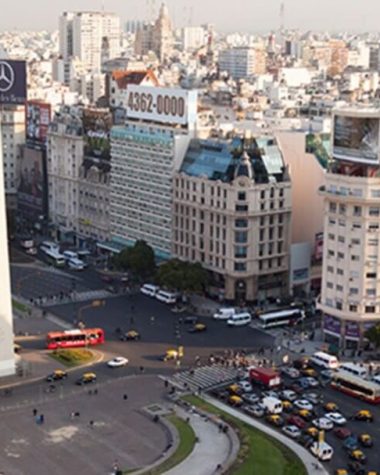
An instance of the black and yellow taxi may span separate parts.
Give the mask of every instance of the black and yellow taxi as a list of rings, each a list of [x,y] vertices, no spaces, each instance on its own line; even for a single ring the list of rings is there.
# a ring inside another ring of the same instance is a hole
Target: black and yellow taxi
[[[240,396],[242,393],[243,392],[241,386],[237,384],[233,384],[229,386],[228,386],[227,390],[231,395],[235,395]]]
[[[228,401],[227,399],[228,404],[234,407],[238,407],[242,406],[244,401],[243,400],[241,397],[235,394],[236,395],[233,395],[229,396]]]
[[[310,367],[306,367],[306,368],[301,369],[301,374],[306,377],[316,377],[317,375],[317,373],[315,369]]]
[[[357,449],[348,452],[349,458],[353,460],[361,463],[365,463],[367,459],[367,458],[363,451],[359,449]]]
[[[271,414],[266,416],[266,421],[270,424],[275,426],[276,427],[282,427],[284,424],[284,420],[280,415],[276,414]]]
[[[190,333],[199,333],[203,332],[207,330],[207,326],[205,324],[201,323],[197,323],[191,327],[188,331]]]
[[[283,400],[282,403],[282,407],[285,412],[291,412],[293,410],[293,406],[292,402],[291,402],[287,400]]]
[[[374,419],[371,411],[366,409],[367,410],[361,410],[357,411],[355,415],[355,419],[359,421],[364,421],[373,422]]]
[[[333,402],[329,401],[331,402],[326,402],[323,407],[326,412],[338,412],[339,410],[339,409],[338,405],[334,402]]]
[[[305,433],[306,434],[312,437],[316,440],[317,439],[319,435],[319,431],[316,427],[312,426],[310,427],[309,427],[304,431]]]
[[[97,378],[96,374],[93,372],[87,372],[83,374],[76,382],[77,385],[83,385],[91,383],[95,383]]]
[[[347,469],[343,468],[338,468],[334,471],[334,475],[349,475],[349,473]]]
[[[123,341],[137,341],[141,339],[141,337],[140,333],[136,330],[130,330],[127,332],[119,338]]]
[[[179,353],[177,349],[175,349],[171,348],[171,349],[166,350],[165,354],[160,359],[164,361],[177,360],[179,356]]]
[[[57,369],[47,376],[46,379],[47,382],[52,382],[62,380],[67,378],[68,374],[66,371],[59,369]]]
[[[370,434],[365,433],[361,433],[358,438],[361,445],[366,448],[369,448],[373,446],[373,439]]]
[[[311,421],[314,416],[312,412],[308,410],[304,409],[300,409],[296,411],[295,410],[295,415],[299,416],[306,421]]]

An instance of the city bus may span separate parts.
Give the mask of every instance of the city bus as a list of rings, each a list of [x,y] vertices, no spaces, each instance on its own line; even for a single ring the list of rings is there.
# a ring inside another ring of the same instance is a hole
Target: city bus
[[[333,376],[331,383],[331,387],[346,394],[366,401],[373,404],[380,404],[380,386],[373,382],[365,380],[357,376],[351,375],[346,372],[338,370]]]
[[[65,258],[58,250],[54,249],[50,250],[46,250],[44,251],[47,261],[51,264],[56,267],[64,267],[66,262]]]
[[[91,346],[100,344],[104,343],[104,331],[99,328],[94,328],[90,329],[76,329],[59,332],[48,332],[46,342],[47,349],[53,349]]]
[[[292,308],[290,309],[282,310],[264,313],[258,315],[259,324],[261,328],[265,329],[280,326],[287,325],[292,326],[297,324],[305,319],[305,314],[303,310],[298,308]]]

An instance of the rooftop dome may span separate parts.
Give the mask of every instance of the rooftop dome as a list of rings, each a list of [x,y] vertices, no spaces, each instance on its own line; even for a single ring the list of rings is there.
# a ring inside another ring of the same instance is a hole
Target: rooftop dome
[[[244,151],[236,167],[235,172],[235,178],[244,176],[249,178],[252,179],[254,178],[254,174],[250,157],[246,151]]]

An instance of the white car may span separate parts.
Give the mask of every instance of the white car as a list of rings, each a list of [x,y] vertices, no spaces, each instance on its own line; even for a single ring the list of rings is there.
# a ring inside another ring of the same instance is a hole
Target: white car
[[[284,399],[292,402],[297,399],[297,394],[292,390],[283,390],[280,394],[280,396]]]
[[[328,419],[335,425],[342,426],[346,424],[347,422],[346,418],[341,414],[337,412],[332,412],[324,414],[326,415],[323,416]]]
[[[128,364],[128,359],[124,357],[116,357],[111,360],[107,362],[108,367],[115,368],[125,366]]]
[[[285,367],[281,369],[281,372],[287,376],[293,379],[299,378],[300,376],[300,371],[297,369],[293,367]]]
[[[251,393],[247,393],[242,395],[242,399],[249,404],[256,404],[259,402],[260,398],[257,394]]]
[[[313,404],[309,401],[305,399],[299,399],[294,401],[294,406],[298,408],[299,409],[304,409],[310,411],[314,410],[313,409]]]
[[[253,391],[253,389],[251,383],[248,381],[240,381],[238,384],[240,388],[241,388],[244,393],[249,393]]]
[[[294,425],[287,425],[282,428],[282,431],[287,435],[292,438],[297,438],[301,436],[301,430],[297,427]]]
[[[326,431],[333,429],[334,425],[332,421],[324,417],[320,417],[322,418],[314,419],[312,422],[312,424],[316,427],[321,430],[328,430]]]
[[[319,384],[318,380],[313,377],[305,377],[304,379],[309,385],[309,387],[314,388],[319,386]]]

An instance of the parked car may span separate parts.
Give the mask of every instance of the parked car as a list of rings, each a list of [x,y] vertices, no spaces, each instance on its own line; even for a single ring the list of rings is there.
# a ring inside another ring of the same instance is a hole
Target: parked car
[[[312,422],[313,425],[319,429],[328,431],[333,429],[334,425],[330,420],[323,417],[319,417],[321,418],[314,419]]]
[[[319,382],[313,377],[305,377],[304,380],[308,382],[309,387],[314,388],[319,386]]]
[[[359,442],[358,438],[354,435],[352,435],[345,439],[343,443],[343,448],[349,451],[351,451],[359,448]]]
[[[294,401],[294,406],[298,408],[299,409],[305,409],[311,411],[313,410],[313,404],[309,401],[305,399],[298,399]]]
[[[329,420],[335,425],[342,426],[346,424],[347,422],[346,418],[341,414],[337,412],[336,412],[325,413],[324,418],[330,419]]]
[[[300,371],[297,369],[293,367],[283,367],[281,370],[282,373],[290,378],[294,379],[299,378],[300,374]]]
[[[293,402],[296,398],[297,400],[297,395],[294,391],[290,390],[284,390],[279,393],[280,397],[284,399]]]
[[[336,428],[333,432],[336,437],[343,440],[346,439],[352,435],[352,431],[346,427],[339,427],[341,428]]]
[[[311,403],[316,405],[317,404],[320,402],[320,396],[319,394],[314,392],[309,392],[311,393],[306,393],[304,394],[304,398],[311,402]]]
[[[291,438],[296,439],[300,437],[301,436],[301,432],[299,428],[297,426],[291,425],[287,425],[282,428],[282,431]]]
[[[253,393],[246,393],[242,395],[242,399],[247,403],[253,405],[259,402],[260,398],[257,394]]]
[[[249,393],[253,391],[253,389],[251,383],[249,381],[243,380],[238,383],[244,393]]]
[[[291,415],[287,420],[287,424],[296,426],[297,427],[300,429],[304,429],[307,425],[307,423],[300,417],[296,415]]]
[[[257,404],[252,407],[252,415],[258,418],[260,418],[264,416],[265,414],[265,410],[261,405]]]

